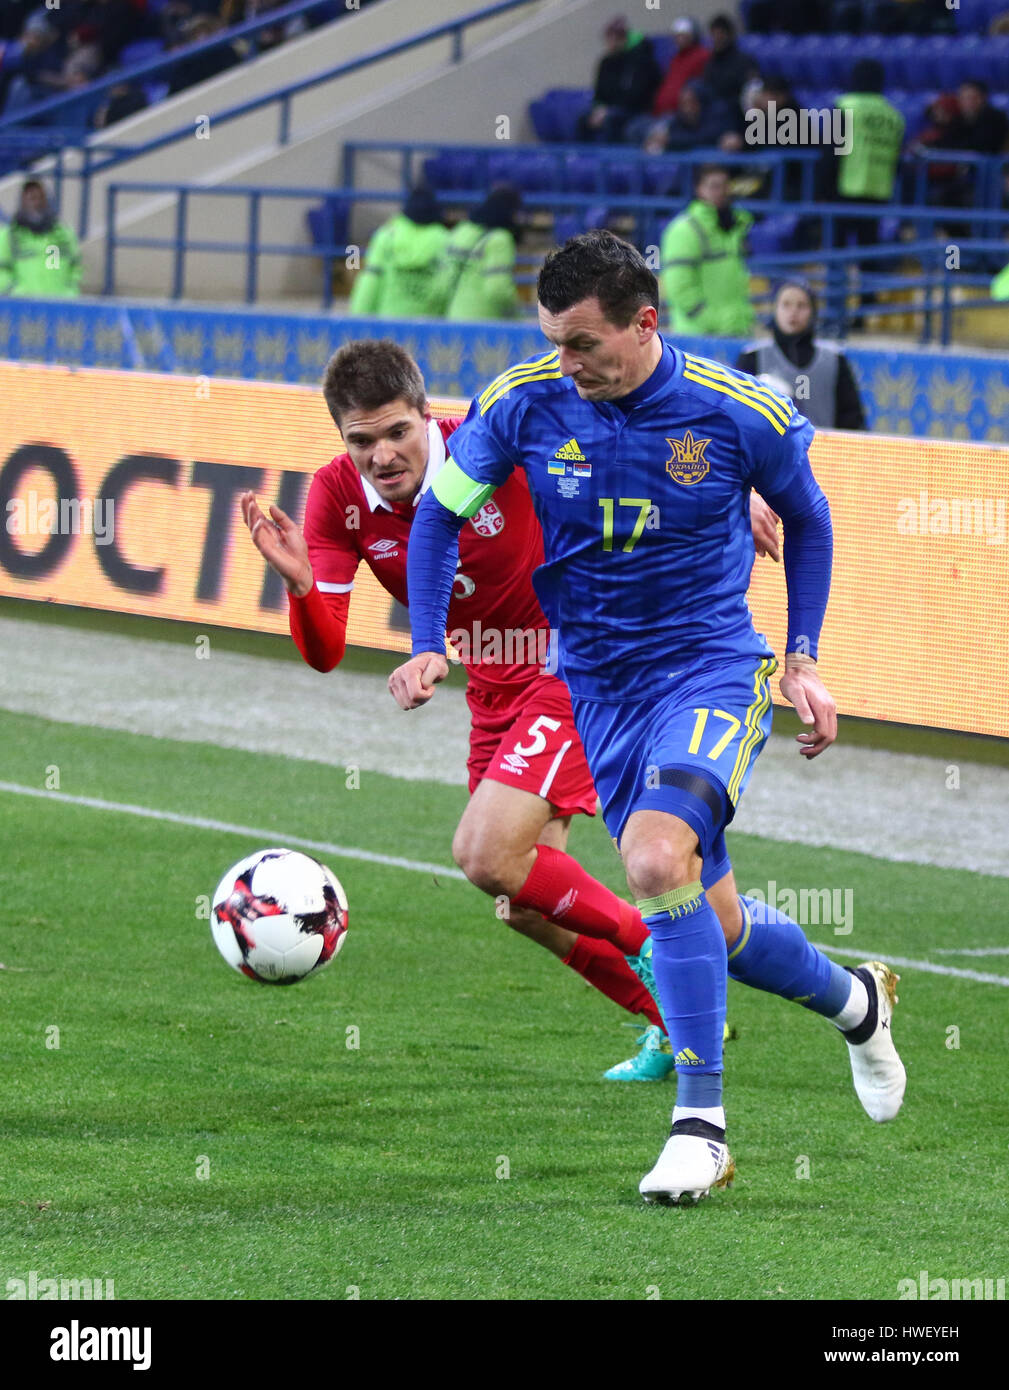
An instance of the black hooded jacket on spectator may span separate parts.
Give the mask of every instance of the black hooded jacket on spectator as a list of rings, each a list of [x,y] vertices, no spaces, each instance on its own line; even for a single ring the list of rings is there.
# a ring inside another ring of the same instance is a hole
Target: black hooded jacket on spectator
[[[595,105],[619,108],[631,114],[649,110],[663,75],[655,56],[651,43],[647,38],[632,35],[629,43],[620,52],[604,55],[598,66],[593,99]]]

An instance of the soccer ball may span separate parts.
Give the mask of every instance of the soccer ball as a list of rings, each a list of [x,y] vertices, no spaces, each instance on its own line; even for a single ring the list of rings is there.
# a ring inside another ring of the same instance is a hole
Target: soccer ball
[[[224,875],[214,895],[210,921],[213,938],[226,963],[252,979],[268,984],[293,984],[330,963],[342,948],[347,933],[348,903],[340,882],[330,870],[305,853],[279,848],[263,849],[239,862]]]

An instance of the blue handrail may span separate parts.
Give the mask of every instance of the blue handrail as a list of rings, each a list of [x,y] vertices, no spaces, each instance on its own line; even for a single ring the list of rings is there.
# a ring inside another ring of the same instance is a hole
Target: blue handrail
[[[497,0],[497,2],[392,43],[314,75],[211,115],[215,124],[224,123],[279,102],[281,107],[279,144],[289,143],[290,100],[301,93],[426,43],[451,35],[453,39],[453,63],[462,60],[462,32],[471,25],[540,0]],[[188,58],[241,36],[247,27],[259,29],[275,25],[288,10],[295,14],[306,7],[306,0],[271,12],[267,18],[233,30],[226,36],[206,41],[168,59],[158,59],[137,67],[135,77],[152,77],[183,57]],[[123,79],[123,73],[99,80],[69,97],[53,98],[0,121],[0,134],[24,120],[45,114],[73,101],[100,96]],[[154,152],[169,144],[192,136],[192,125],[187,124],[137,147],[134,153],[140,156]],[[322,4],[325,0],[308,0],[308,4]]]
[[[294,0],[260,17],[228,28],[219,35],[154,58],[129,69],[129,80],[154,79],[168,76],[182,62],[189,61],[192,57],[216,51],[245,38],[254,39],[263,31],[332,4],[332,0]],[[0,142],[7,131],[63,110],[74,111],[85,106],[91,107],[113,87],[124,82],[124,71],[120,68],[74,91],[49,98],[0,119]]]
[[[209,186],[165,181],[111,183],[107,189],[107,228],[104,294],[114,293],[116,249],[124,248],[173,251],[172,299],[180,299],[184,291],[186,253],[193,250],[246,256],[246,303],[255,303],[258,284],[258,260],[263,254],[319,258],[323,264],[323,308],[332,304],[332,274],[334,261],[345,256],[349,246],[263,243],[260,239],[260,210],[264,198],[357,202],[400,202],[400,190],[246,185]],[[931,340],[934,290],[941,291],[941,341],[947,345],[952,328],[952,284],[985,287],[989,277],[959,270],[952,274],[946,266],[946,245],[925,239],[924,226],[950,220],[951,210],[894,205],[884,212],[920,224],[916,241],[851,250],[832,246],[837,220],[880,219],[880,205],[800,203],[787,206],[792,214],[822,219],[825,249],[751,256],[750,267],[760,275],[801,265],[813,279],[824,283],[828,312],[843,329],[847,314],[848,287],[845,272],[855,259],[862,265],[910,257],[925,263],[919,276],[880,274],[862,270],[859,295],[876,290],[925,290],[922,304],[873,305],[871,312],[879,316],[922,314],[924,343]],[[189,240],[186,227],[191,196],[236,197],[249,199],[247,240]],[[116,201],[121,194],[169,193],[177,196],[173,237],[135,237],[116,234]],[[646,210],[672,215],[683,199],[637,195],[607,197],[607,204],[639,214]],[[593,195],[544,192],[527,194],[529,207],[586,206]],[[1009,261],[1009,244],[992,238],[974,238],[958,243],[965,254],[1003,252]],[[964,214],[993,229],[1009,228],[1009,212],[965,210]],[[465,204],[476,202],[484,195],[479,191],[459,191],[455,201]],[[738,205],[765,212],[767,204],[742,199]],[[975,307],[995,307],[991,300],[978,300]],[[531,283],[535,275],[521,275],[521,283]],[[808,270],[811,264],[823,267],[822,272]]]

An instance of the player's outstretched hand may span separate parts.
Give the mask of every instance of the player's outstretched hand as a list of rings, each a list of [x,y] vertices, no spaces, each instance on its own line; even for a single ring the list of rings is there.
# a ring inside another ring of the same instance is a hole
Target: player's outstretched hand
[[[777,526],[780,519],[770,506],[756,492],[750,491],[750,504],[751,526],[757,557],[768,556],[776,562],[780,561],[779,540]]]
[[[448,676],[448,664],[444,655],[439,653],[422,653],[412,658],[393,671],[388,680],[389,689],[399,705],[406,710],[416,708],[426,703],[434,693],[435,685]]]
[[[240,503],[243,517],[256,547],[275,571],[281,576],[289,590],[298,597],[303,597],[311,591],[314,581],[307,544],[299,527],[285,512],[274,504],[270,506],[270,520],[261,510],[253,492],[247,491],[240,496]]]
[[[837,739],[836,705],[816,671],[814,662],[808,657],[786,654],[786,669],[780,680],[780,692],[795,708],[802,722],[812,726],[810,731],[799,734],[796,740],[801,746],[800,753],[807,758],[814,758]]]

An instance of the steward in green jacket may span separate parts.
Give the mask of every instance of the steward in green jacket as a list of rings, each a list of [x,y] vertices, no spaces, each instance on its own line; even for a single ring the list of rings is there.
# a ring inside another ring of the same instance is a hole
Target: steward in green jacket
[[[24,297],[72,296],[79,293],[81,266],[77,240],[70,228],[56,219],[42,185],[36,180],[27,180],[22,188],[18,210],[9,224],[0,226],[0,293]]]
[[[892,198],[905,126],[904,116],[882,94],[884,71],[882,64],[874,59],[863,59],[855,64],[852,73],[852,91],[842,96],[836,105],[845,115],[845,148],[838,153],[837,190],[839,198],[856,201],[888,201]]]
[[[519,191],[508,185],[503,185],[490,192],[485,200],[454,228],[450,235],[439,279],[445,318],[450,321],[501,319],[517,316],[519,305],[515,276],[517,239],[516,214],[521,201]]]
[[[449,234],[441,219],[441,213],[433,193],[424,187],[412,192],[402,211],[377,229],[368,246],[364,267],[353,285],[349,306],[350,314],[384,317],[436,316],[442,311],[437,279]]]
[[[752,332],[755,317],[750,303],[749,274],[745,259],[745,242],[754,218],[747,212],[733,208],[729,198],[728,172],[717,166],[701,166],[695,181],[695,200],[664,230],[660,250],[660,277],[662,294],[670,313],[670,325],[672,333],[742,337]]]

